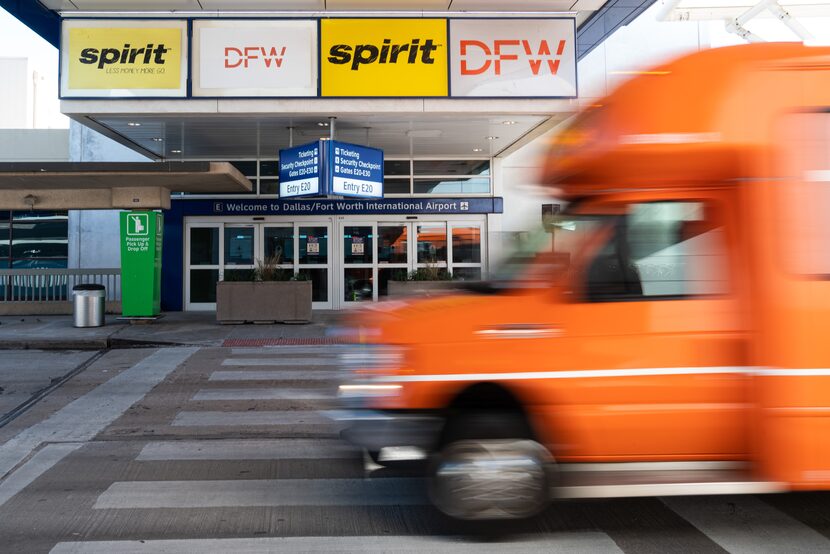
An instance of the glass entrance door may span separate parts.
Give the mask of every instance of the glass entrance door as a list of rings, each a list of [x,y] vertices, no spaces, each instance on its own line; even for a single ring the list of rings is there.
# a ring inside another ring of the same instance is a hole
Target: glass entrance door
[[[329,267],[331,262],[329,242],[331,226],[329,222],[311,222],[309,223],[289,223],[261,224],[262,229],[263,259],[276,264],[278,268],[312,282],[312,307],[318,309],[331,309],[331,287]]]
[[[266,261],[274,264],[288,276],[295,274],[312,282],[312,306],[316,309],[328,309],[332,308],[331,257],[329,240],[331,233],[331,223],[328,221],[256,223],[216,222],[188,222],[186,229],[185,310],[213,310],[216,306],[216,283],[221,280],[247,280],[251,278],[258,264]]]
[[[187,268],[185,272],[185,309],[190,310],[206,310],[215,309],[216,295],[216,284],[220,277],[221,238],[222,228],[222,223],[211,224],[200,223],[187,226],[186,234],[187,239],[186,260]]]
[[[412,233],[412,223],[379,222],[378,230],[378,298],[385,298],[388,294],[388,281],[406,280],[407,276],[410,271],[410,245]]]
[[[376,224],[366,224],[364,225],[344,225],[342,234],[343,240],[342,258],[343,262],[343,301],[349,303],[371,301],[376,300],[375,275],[376,257],[375,244]]]
[[[388,283],[393,280],[406,280],[411,273],[416,272],[419,279],[445,279],[478,280],[482,278],[483,251],[482,236],[483,221],[458,222],[436,221],[403,222],[391,221],[364,222],[347,220],[340,223],[341,251],[340,255],[341,267],[339,282],[338,305],[346,307],[369,301],[378,301],[388,296]]]

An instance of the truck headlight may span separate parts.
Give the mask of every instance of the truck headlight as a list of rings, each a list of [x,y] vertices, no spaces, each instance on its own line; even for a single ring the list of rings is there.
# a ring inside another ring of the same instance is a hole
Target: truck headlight
[[[388,397],[398,396],[401,392],[402,386],[398,384],[373,384],[369,383],[361,384],[357,383],[355,384],[348,384],[340,385],[338,389],[338,397],[344,400],[353,399]]]
[[[373,372],[385,370],[392,371],[399,369],[403,365],[404,359],[403,349],[399,347],[384,345],[377,345],[366,344],[354,346],[341,354],[340,358],[343,369],[350,370],[358,373],[363,372]]]

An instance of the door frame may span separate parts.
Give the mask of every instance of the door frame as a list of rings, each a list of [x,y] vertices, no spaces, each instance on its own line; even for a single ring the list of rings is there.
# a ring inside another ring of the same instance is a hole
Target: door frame
[[[358,308],[367,302],[346,301],[344,297],[345,290],[344,235],[344,228],[348,226],[371,226],[373,235],[373,264],[355,264],[350,267],[372,267],[373,302],[377,302],[379,289],[378,272],[381,267],[396,267],[403,264],[379,264],[378,259],[378,227],[386,224],[407,225],[408,231],[407,258],[407,273],[427,264],[417,262],[417,225],[423,224],[436,223],[445,225],[447,241],[447,263],[440,265],[448,269],[453,268],[452,255],[452,229],[467,224],[477,224],[481,231],[480,245],[481,257],[481,264],[459,263],[457,267],[480,267],[483,279],[486,275],[488,249],[487,244],[487,228],[488,220],[485,214],[466,214],[447,216],[428,215],[420,216],[403,215],[356,215],[336,216],[336,243],[332,249],[337,255],[334,271],[336,276],[333,285],[335,300],[333,306],[337,310]]]
[[[291,217],[271,216],[254,219],[250,216],[188,216],[184,223],[183,293],[184,299],[183,306],[186,311],[212,311],[216,309],[216,303],[190,303],[190,269],[212,269],[218,271],[219,281],[224,278],[225,263],[224,240],[224,230],[229,227],[254,226],[254,261],[264,259],[265,251],[264,231],[266,227],[292,227],[295,257],[292,265],[294,273],[303,268],[327,268],[327,302],[312,302],[312,309],[331,309],[333,305],[335,262],[338,258],[337,242],[334,238],[335,223],[331,217]],[[299,227],[309,227],[311,226],[326,226],[328,235],[328,258],[326,264],[299,264]],[[190,266],[190,228],[218,228],[219,242],[219,254],[218,265]]]

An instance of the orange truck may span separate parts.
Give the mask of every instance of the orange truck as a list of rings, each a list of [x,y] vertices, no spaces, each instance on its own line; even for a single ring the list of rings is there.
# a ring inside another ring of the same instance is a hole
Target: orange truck
[[[441,511],[461,519],[495,519],[531,516],[553,498],[755,493],[830,488],[830,49],[771,42],[699,52],[637,76],[582,113],[555,140],[544,172],[553,196],[568,203],[553,223],[556,255],[543,252],[477,291],[402,302],[386,302],[355,314],[350,329],[359,336],[363,348],[346,356],[356,369],[339,393],[351,410],[345,438],[364,447],[379,464],[420,457],[428,461],[430,496]]]

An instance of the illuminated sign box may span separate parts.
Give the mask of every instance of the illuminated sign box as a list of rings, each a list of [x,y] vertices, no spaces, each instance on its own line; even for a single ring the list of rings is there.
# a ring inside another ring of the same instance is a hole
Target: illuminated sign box
[[[76,19],[62,21],[61,52],[61,98],[191,98],[428,97],[478,98],[576,98],[577,94],[575,20],[571,18],[440,19],[420,18],[359,19],[345,18],[291,20],[206,18],[192,20],[192,47],[186,20]],[[189,63],[192,48],[192,71]]]
[[[318,52],[317,20],[198,20],[193,22],[193,96],[298,97],[317,96]]]
[[[383,194],[383,180],[384,158],[383,151],[379,149],[345,143],[337,141],[329,141],[328,163],[331,179],[331,193],[337,195],[367,198],[381,198]]]
[[[185,97],[187,93],[187,77],[188,43],[187,22],[179,20],[65,20],[62,24],[61,47],[61,97]]]
[[[546,97],[575,98],[577,94],[575,22],[569,19],[454,19],[450,21],[451,51],[451,97]]]
[[[415,97],[448,96],[447,19],[323,19],[321,23],[321,46],[320,55],[321,77],[321,95],[325,97]]]
[[[311,196],[325,194],[327,181],[325,177],[324,153],[327,145],[324,140],[311,143],[279,151],[279,179],[280,197]]]
[[[383,198],[383,177],[384,159],[383,150],[331,140],[326,141],[322,140],[296,147],[279,150],[279,160],[280,196],[286,198],[304,196],[314,196],[330,194],[360,198]]]

